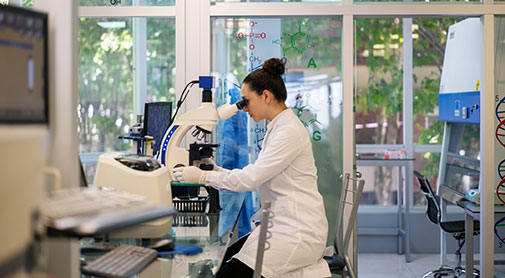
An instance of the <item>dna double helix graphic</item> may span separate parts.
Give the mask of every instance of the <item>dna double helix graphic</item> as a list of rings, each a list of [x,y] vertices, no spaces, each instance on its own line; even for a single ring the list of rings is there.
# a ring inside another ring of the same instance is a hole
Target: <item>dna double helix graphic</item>
[[[499,123],[496,128],[495,137],[498,142],[501,146],[505,147],[505,97],[499,101],[496,107],[495,112],[496,117]],[[495,191],[496,195],[501,202],[505,205],[505,159],[498,164],[497,171],[498,175],[501,180],[497,186]],[[505,244],[505,236],[502,235],[505,234],[505,216],[496,222],[494,228],[495,235],[499,239],[501,243]]]
[[[498,185],[496,189],[496,194],[500,201],[505,204],[505,197],[502,196],[505,196],[505,179],[502,179]]]
[[[504,234],[505,230],[505,217],[503,217],[497,221],[494,226],[494,231],[496,236],[500,241],[501,243],[505,244],[505,236],[501,236]]]
[[[501,181],[500,182],[497,187],[495,192],[500,201],[505,204],[505,160],[502,160],[498,165],[497,169],[498,175],[499,176]]]
[[[496,107],[495,112],[496,117],[499,122],[496,128],[495,136],[500,145],[505,146],[505,98],[502,98]],[[505,178],[504,180],[505,172],[505,160],[502,160],[499,164],[497,170],[501,181],[496,188],[495,192],[499,200],[505,205]]]
[[[496,129],[495,136],[498,142],[504,147],[505,147],[505,98],[502,98],[496,107],[495,112],[496,117],[499,123]]]

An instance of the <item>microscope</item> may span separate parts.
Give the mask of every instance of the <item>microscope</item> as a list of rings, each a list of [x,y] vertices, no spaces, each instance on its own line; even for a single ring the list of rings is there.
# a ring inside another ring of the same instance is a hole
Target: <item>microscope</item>
[[[246,106],[247,102],[244,100],[239,101],[234,104],[225,104],[215,109],[212,103],[213,76],[201,76],[198,83],[200,88],[203,89],[202,96],[202,105],[184,114],[175,120],[167,130],[161,142],[157,158],[166,168],[171,169],[177,167],[191,166],[195,163],[194,159],[190,164],[190,155],[188,150],[180,147],[181,142],[184,137],[191,128],[195,128],[190,134],[198,140],[208,141],[213,129],[217,124],[218,120],[225,120],[231,117]],[[176,181],[171,171],[170,175],[171,181]],[[211,144],[210,147],[218,147]]]
[[[199,78],[199,86],[202,90],[202,105],[195,109],[191,110],[175,120],[167,130],[161,142],[157,158],[165,167],[169,169],[194,165],[203,170],[213,170],[214,165],[202,163],[206,158],[212,158],[214,150],[219,144],[209,144],[211,132],[217,124],[218,120],[225,120],[236,114],[240,110],[248,104],[244,99],[234,104],[227,104],[223,105],[216,110],[212,103],[212,98],[213,78],[210,76],[204,76]],[[199,187],[179,186],[172,186],[172,193],[173,197],[197,197],[199,193]],[[216,213],[219,209],[219,193],[216,189],[210,188],[206,188],[209,194],[209,214]],[[191,135],[199,141],[203,141],[204,143],[191,143],[189,150],[180,147],[181,141],[192,128],[194,128]],[[170,177],[172,181],[176,182],[176,180],[170,170]]]

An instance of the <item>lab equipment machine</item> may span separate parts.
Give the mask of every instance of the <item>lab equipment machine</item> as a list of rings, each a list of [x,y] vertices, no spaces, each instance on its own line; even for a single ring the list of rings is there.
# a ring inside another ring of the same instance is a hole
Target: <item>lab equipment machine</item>
[[[94,184],[95,187],[111,187],[119,190],[147,197],[149,199],[156,204],[161,204],[172,207],[172,197],[169,172],[166,168],[162,167],[156,160],[149,156],[131,155],[127,155],[113,152],[100,155],[95,175]],[[171,216],[137,225],[136,231],[126,231],[146,237],[155,237],[161,235],[171,226],[173,219]]]
[[[481,39],[481,24],[479,18],[468,18],[450,26],[448,32],[439,92],[439,120],[454,123],[480,124],[480,82],[481,78],[480,73]]]
[[[138,195],[107,188],[75,188],[57,191],[44,201],[42,208],[42,215],[43,221],[48,230],[58,235],[63,234],[70,236],[92,236],[98,234],[108,233],[113,231],[140,223],[172,215],[177,212],[173,207],[162,204],[155,204],[146,197]]]
[[[108,153],[100,155],[95,176],[94,185],[110,187],[123,191],[145,196],[156,204],[160,204],[172,207],[172,196],[170,182],[170,177],[167,169],[162,167],[157,160],[153,159],[152,154],[152,144],[159,144],[161,137],[167,128],[171,121],[171,115],[172,103],[168,102],[145,103],[145,115],[139,119],[139,123],[134,125],[130,131],[130,136],[122,136],[122,138],[133,140],[133,154],[113,153]],[[145,236],[154,236],[163,231],[163,227],[170,227],[172,220],[171,218],[166,218],[138,225],[138,230],[147,230],[141,233]]]
[[[131,127],[128,135],[124,135],[118,136],[118,139],[128,140],[132,140],[132,149],[131,153],[137,155],[147,155],[152,156],[152,149],[154,141],[153,136],[148,136],[143,134],[143,129],[142,122],[143,118],[142,115],[137,115],[137,121]]]
[[[40,221],[40,208],[44,192],[43,174],[46,166],[47,154],[49,102],[48,95],[48,66],[47,29],[48,15],[29,9],[0,5],[0,74],[2,82],[0,88],[0,153],[2,157],[0,164],[1,181],[0,208],[0,222],[2,226],[0,240],[0,277],[20,277],[29,272],[36,263],[40,248],[40,238],[43,234],[43,228]]]
[[[13,132],[13,127],[7,132],[6,126],[0,126],[0,152],[2,156],[0,167],[2,175],[0,201],[0,220],[2,224],[0,256],[0,277],[9,277],[18,271],[24,271],[29,272],[31,267],[35,264],[40,237],[43,233],[40,220],[40,207],[42,203],[44,193],[43,173],[47,157],[43,149],[43,143],[48,134],[46,130],[32,130],[17,130]],[[29,155],[30,159],[26,160],[26,156],[21,154]]]
[[[130,134],[125,136],[119,136],[120,139],[132,140],[132,153],[140,155],[154,156],[159,149],[160,141],[171,123],[172,109],[172,102],[151,102],[149,103],[145,103],[144,110],[144,115],[137,115],[137,122],[133,124],[130,130]]]
[[[118,190],[145,196],[157,204],[164,204],[170,206],[172,205],[170,185],[170,181],[167,169],[162,167],[156,160],[148,156],[128,155],[113,152],[111,153],[102,154],[99,159],[94,182],[94,187],[112,187]]]
[[[440,206],[441,220],[445,222],[447,202],[455,204],[465,199],[472,201],[478,201],[478,186],[485,186],[479,184],[480,166],[479,134],[480,114],[480,82],[483,78],[481,74],[482,40],[482,25],[479,18],[469,18],[449,26],[439,93],[439,120],[444,122],[444,131],[440,158],[437,193],[440,198]],[[445,232],[441,229],[440,236],[441,265],[446,265],[447,241]]]
[[[477,201],[480,168],[479,150],[474,147],[479,145],[480,103],[480,80],[482,80],[480,69],[481,45],[481,23],[479,18],[468,18],[450,26],[448,32],[439,95],[439,120],[444,121],[444,134],[442,146],[437,193],[445,199],[454,203],[462,199],[469,199],[473,201]],[[466,194],[471,191],[471,198]]]

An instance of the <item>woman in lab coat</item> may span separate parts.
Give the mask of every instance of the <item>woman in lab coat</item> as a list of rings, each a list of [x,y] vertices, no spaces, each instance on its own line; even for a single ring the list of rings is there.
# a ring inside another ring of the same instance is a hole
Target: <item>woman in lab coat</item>
[[[279,277],[331,277],[328,265],[323,258],[327,236],[328,226],[322,198],[317,189],[317,170],[315,166],[310,138],[306,129],[291,109],[286,108],[285,102],[287,95],[286,88],[281,76],[285,71],[284,63],[279,59],[273,58],[266,61],[261,68],[250,73],[242,82],[242,98],[248,102],[244,109],[256,123],[264,119],[269,120],[261,151],[256,162],[241,169],[228,170],[220,168],[216,171],[205,172],[194,166],[173,169],[175,177],[181,182],[206,184],[217,189],[236,191],[251,191],[259,188],[261,202],[271,201],[272,216],[270,220],[273,225],[269,229],[271,236],[265,249],[262,272],[264,278]],[[223,264],[215,277],[252,277],[255,264],[260,229],[253,224],[253,231],[228,248],[227,256],[239,250],[230,260]],[[259,210],[253,219],[260,218]]]

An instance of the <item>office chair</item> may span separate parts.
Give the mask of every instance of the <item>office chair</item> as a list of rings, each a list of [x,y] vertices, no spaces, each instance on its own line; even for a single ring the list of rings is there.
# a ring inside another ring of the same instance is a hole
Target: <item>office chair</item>
[[[441,216],[440,201],[439,196],[436,196],[427,178],[422,175],[418,172],[414,170],[414,174],[418,181],[421,191],[426,198],[427,202],[427,216],[430,221],[439,226],[439,228],[448,233],[451,233],[453,237],[457,240],[458,244],[457,250],[455,252],[455,265],[454,267],[443,265],[438,269],[429,271],[423,275],[423,278],[427,277],[431,275],[436,278],[445,276],[458,277],[464,277],[465,269],[461,265],[461,254],[460,252],[465,242],[465,220],[441,222]],[[474,221],[474,235],[479,235],[480,225],[479,221]],[[477,277],[481,276],[478,270],[474,270],[474,275]]]
[[[352,232],[356,222],[357,216],[357,211],[364,186],[364,180],[358,180],[351,178],[349,173],[347,173],[344,178],[339,207],[339,210],[337,215],[336,230],[333,245],[335,252],[331,257],[329,256],[324,257],[330,268],[331,273],[353,278],[356,277],[354,273],[352,264],[347,250],[351,239]],[[348,213],[349,218],[347,220],[348,225],[345,230],[342,247],[339,249],[339,238],[341,238],[341,226],[344,213]],[[352,202],[347,201],[347,192],[353,192],[354,198]],[[350,182],[350,180],[358,182],[357,189],[353,191],[354,182]]]

